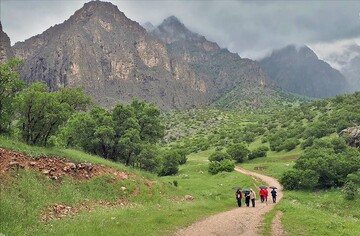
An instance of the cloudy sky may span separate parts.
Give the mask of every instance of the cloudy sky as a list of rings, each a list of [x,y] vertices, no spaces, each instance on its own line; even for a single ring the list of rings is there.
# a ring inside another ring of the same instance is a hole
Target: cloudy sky
[[[167,0],[107,0],[118,6],[119,10],[125,13],[127,17],[142,24],[148,21],[155,25],[160,24],[167,16],[174,15],[178,18],[191,30],[205,36],[208,40],[216,42],[222,47],[238,53],[242,57],[248,57],[254,59],[258,59],[268,53],[275,48],[280,48],[289,44],[308,45],[317,53],[320,58],[331,60],[335,64],[343,52],[348,52],[356,44],[360,45],[360,1],[333,0],[329,1],[322,0],[312,1],[308,0],[296,1],[263,1],[219,0],[215,1],[205,0],[185,0],[179,1]],[[0,0],[0,16],[4,31],[8,34],[13,44],[18,41],[23,41],[30,37],[43,32],[51,26],[61,23],[67,19],[88,0]]]

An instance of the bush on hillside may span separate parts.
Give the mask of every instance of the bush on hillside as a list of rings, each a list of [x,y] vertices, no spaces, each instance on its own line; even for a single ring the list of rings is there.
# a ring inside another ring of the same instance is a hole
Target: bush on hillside
[[[231,159],[231,156],[230,158],[229,154],[223,152],[217,151],[213,153],[209,156],[208,160],[212,162],[215,161],[219,162],[226,159]]]
[[[167,151],[163,154],[162,159],[161,168],[158,174],[159,176],[163,176],[174,175],[178,173],[179,167],[178,169],[180,156],[177,152],[173,151]]]
[[[214,175],[220,172],[226,171],[224,172],[230,172],[234,170],[235,166],[235,165],[234,161],[227,159],[223,159],[223,160],[219,162],[220,161],[212,161],[209,163],[208,170],[209,173]]]
[[[242,162],[247,159],[248,155],[250,152],[250,151],[245,144],[241,143],[237,144],[234,144],[227,147],[227,152],[233,160],[234,160],[239,163]]]
[[[350,181],[349,181],[347,182],[346,182],[342,190],[344,194],[344,198],[347,200],[354,200],[358,192],[358,189],[354,182]]]
[[[257,148],[252,151],[248,156],[249,160],[261,157],[266,157],[267,153],[268,150],[269,152],[269,148],[266,146],[261,146]]]

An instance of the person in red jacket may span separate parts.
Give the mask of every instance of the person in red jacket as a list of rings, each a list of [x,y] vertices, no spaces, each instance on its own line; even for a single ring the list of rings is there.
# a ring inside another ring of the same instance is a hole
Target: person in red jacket
[[[261,188],[259,192],[260,197],[262,204],[264,202],[264,198],[265,192],[264,194],[264,189]]]
[[[264,189],[264,200],[267,204],[268,193],[268,190],[266,189]]]

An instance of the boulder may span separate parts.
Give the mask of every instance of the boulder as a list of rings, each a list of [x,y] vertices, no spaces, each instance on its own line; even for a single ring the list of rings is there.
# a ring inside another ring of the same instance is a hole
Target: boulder
[[[349,137],[347,141],[348,144],[355,147],[360,148],[360,127],[349,127],[347,128],[342,130],[339,134],[339,136],[345,136]]]

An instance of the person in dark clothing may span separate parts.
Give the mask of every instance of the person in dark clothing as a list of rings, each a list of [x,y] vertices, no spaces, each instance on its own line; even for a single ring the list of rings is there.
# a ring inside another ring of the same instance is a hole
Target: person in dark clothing
[[[235,194],[236,196],[238,207],[241,207],[242,194],[240,190],[237,190]]]
[[[250,192],[245,192],[245,202],[247,207],[249,207],[250,203]]]
[[[276,199],[277,193],[275,189],[272,189],[271,193],[273,201],[273,203],[276,203]]]

